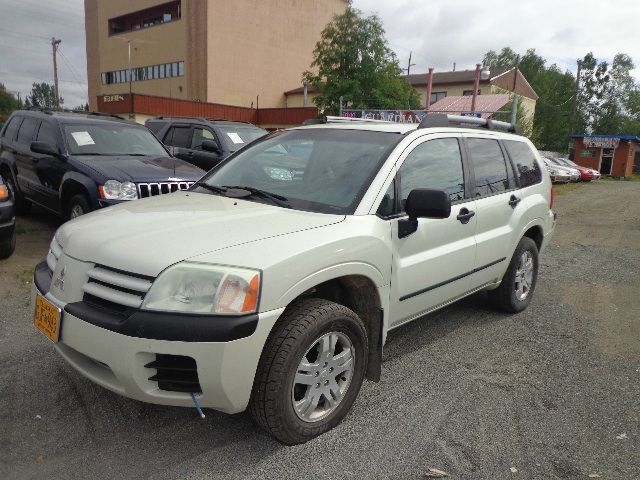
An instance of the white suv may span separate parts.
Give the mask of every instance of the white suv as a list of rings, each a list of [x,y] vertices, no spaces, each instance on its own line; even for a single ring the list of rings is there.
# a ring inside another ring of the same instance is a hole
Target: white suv
[[[349,411],[365,378],[380,379],[382,351],[388,331],[480,290],[488,290],[489,299],[500,309],[516,313],[528,307],[536,285],[539,253],[549,241],[555,225],[550,178],[535,147],[524,137],[497,131],[498,122],[483,122],[488,128],[461,128],[461,118],[429,115],[420,126],[387,123],[334,121],[277,132],[254,142],[218,165],[188,191],[132,202],[97,211],[67,223],[56,232],[47,259],[35,268],[35,325],[53,341],[59,354],[84,376],[114,392],[140,401],[179,406],[199,405],[229,413],[249,409],[255,421],[284,444],[302,443],[336,426]]]

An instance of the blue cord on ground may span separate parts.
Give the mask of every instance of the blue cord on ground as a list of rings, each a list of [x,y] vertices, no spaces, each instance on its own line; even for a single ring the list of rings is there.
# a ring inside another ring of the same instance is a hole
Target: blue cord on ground
[[[191,393],[191,397],[200,416],[203,420],[205,417],[205,416],[198,402],[194,393]]]

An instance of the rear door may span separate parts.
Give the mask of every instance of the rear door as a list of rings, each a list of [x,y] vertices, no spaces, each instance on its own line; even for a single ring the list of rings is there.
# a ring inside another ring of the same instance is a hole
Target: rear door
[[[476,224],[475,201],[469,197],[466,168],[463,159],[462,141],[454,134],[427,139],[417,139],[400,159],[396,180],[400,211],[404,213],[404,206],[411,189],[426,188],[445,190],[449,195],[452,202],[451,216],[446,219],[418,219],[418,230],[403,238],[398,238],[398,222],[407,217],[402,215],[392,221],[393,247],[393,271],[391,288],[392,324],[396,325],[412,319],[465,294],[470,290],[469,275],[473,272],[476,252],[475,235]]]
[[[517,216],[515,212],[519,198],[513,170],[503,151],[501,144],[496,137],[466,134],[465,139],[472,177],[473,198],[475,199],[477,218],[476,235],[477,249],[475,273],[471,276],[472,286],[476,287],[497,281],[503,276],[511,257],[514,243],[514,231],[517,226]]]
[[[189,162],[191,162],[193,155],[191,150],[192,132],[191,126],[187,124],[175,124],[169,128],[162,141],[165,145],[169,146],[174,156]]]
[[[32,117],[26,116],[22,122],[18,130],[16,139],[14,143],[17,172],[17,179],[21,190],[36,201],[40,201],[37,194],[37,189],[35,188],[39,181],[34,168],[33,155],[30,149],[30,145],[34,138],[36,129],[40,122],[40,120]]]

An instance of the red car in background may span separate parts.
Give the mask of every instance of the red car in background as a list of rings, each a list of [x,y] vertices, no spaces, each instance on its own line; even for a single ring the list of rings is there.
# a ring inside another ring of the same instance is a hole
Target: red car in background
[[[600,178],[600,173],[597,171],[587,167],[581,166],[570,160],[565,158],[554,158],[555,161],[560,164],[572,168],[577,169],[580,173],[580,181],[589,181]]]

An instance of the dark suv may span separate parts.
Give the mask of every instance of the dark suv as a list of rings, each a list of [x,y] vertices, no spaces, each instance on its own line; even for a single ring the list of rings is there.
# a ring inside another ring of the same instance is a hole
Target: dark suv
[[[71,219],[95,209],[124,201],[168,193],[178,190],[185,190],[204,174],[202,170],[186,162],[172,157],[165,147],[144,127],[113,116],[93,113],[68,113],[44,111],[18,111],[13,113],[0,133],[0,173],[13,193],[18,213],[27,213],[33,203]]]
[[[156,117],[145,122],[146,126],[169,148],[175,156],[191,163],[205,170],[209,170],[232,153],[256,139],[266,135],[267,131],[248,123],[223,120],[200,118],[172,117]]]

